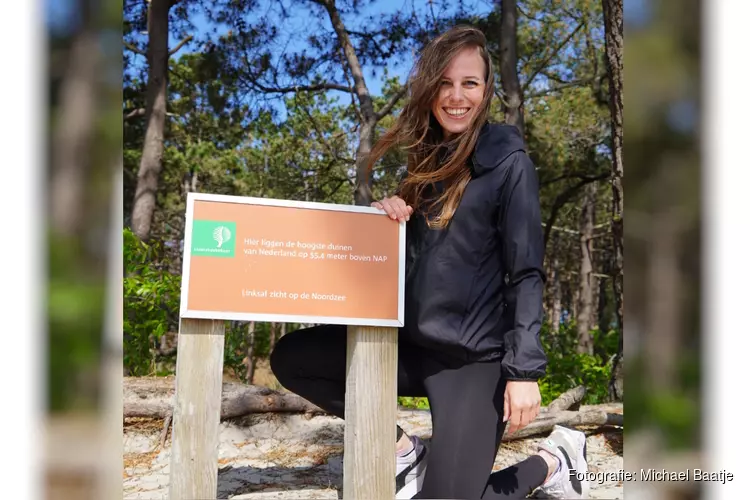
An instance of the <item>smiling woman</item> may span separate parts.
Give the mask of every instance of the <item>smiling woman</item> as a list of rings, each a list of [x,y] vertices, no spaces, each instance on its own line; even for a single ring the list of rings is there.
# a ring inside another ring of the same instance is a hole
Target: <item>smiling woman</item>
[[[486,67],[479,48],[471,47],[461,51],[451,62],[444,74],[444,78],[440,85],[439,92],[432,106],[432,112],[445,133],[445,139],[449,139],[455,135],[467,130],[473,117],[481,107],[484,97]]]
[[[432,215],[427,220],[428,227],[445,228],[454,215],[471,178],[471,170],[465,167],[488,120],[495,82],[494,73],[484,34],[472,26],[456,26],[431,41],[420,55],[409,81],[410,98],[398,118],[395,126],[388,130],[373,148],[369,161],[370,169],[393,146],[402,146],[408,154],[408,173],[401,186],[399,196],[411,207],[421,206],[428,197],[430,202],[423,208]],[[442,186],[440,192],[430,192],[433,186]]]
[[[396,195],[372,204],[396,222],[406,222],[406,263],[404,293],[404,325],[398,339],[398,396],[428,398],[434,428],[429,451],[421,439],[396,428],[396,498],[477,498],[495,500],[525,497],[537,488],[551,498],[586,498],[590,487],[587,478],[586,437],[583,433],[558,426],[539,445],[538,452],[513,466],[493,473],[493,463],[507,425],[509,435],[527,426],[539,415],[541,398],[537,380],[546,374],[547,359],[541,343],[544,244],[541,223],[538,179],[520,131],[514,126],[488,123],[488,115],[494,92],[494,75],[484,34],[472,26],[458,26],[433,39],[421,54],[409,82],[410,96],[395,124],[379,140],[368,159],[370,169],[391,147],[402,146],[408,154],[407,174]],[[278,342],[271,356],[271,368],[282,386],[344,419],[347,331],[344,325],[323,325],[291,332]]]

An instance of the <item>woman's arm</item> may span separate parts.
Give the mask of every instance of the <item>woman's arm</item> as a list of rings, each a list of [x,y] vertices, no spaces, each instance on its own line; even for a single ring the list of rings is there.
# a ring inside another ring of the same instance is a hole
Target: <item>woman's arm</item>
[[[507,380],[526,381],[535,381],[545,375],[547,360],[539,338],[543,316],[543,290],[545,279],[543,264],[544,258],[544,243],[541,222],[538,179],[533,163],[525,152],[517,152],[509,160],[513,162],[506,182],[501,189],[499,227],[502,244],[502,257],[507,279],[506,299],[514,313],[513,328],[504,335],[505,353],[502,363],[503,374]]]
[[[504,335],[505,354],[502,360],[502,371],[507,383],[504,395],[504,421],[509,422],[507,433],[511,434],[523,428],[535,419],[540,410],[541,398],[537,380],[545,374],[547,362],[539,337],[543,313],[543,288],[545,279],[543,267],[544,249],[540,210],[538,180],[534,166],[527,154],[523,152],[517,152],[512,157],[509,175],[501,191],[499,219],[504,269],[508,278],[506,299],[514,313],[513,328]]]

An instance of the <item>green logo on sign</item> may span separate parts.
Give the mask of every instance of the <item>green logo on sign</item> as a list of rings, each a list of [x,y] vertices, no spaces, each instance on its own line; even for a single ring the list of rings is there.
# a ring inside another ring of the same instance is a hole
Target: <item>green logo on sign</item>
[[[236,222],[231,222],[200,220],[194,220],[192,231],[192,243],[191,254],[197,256],[230,257],[234,257],[235,253],[236,229]]]

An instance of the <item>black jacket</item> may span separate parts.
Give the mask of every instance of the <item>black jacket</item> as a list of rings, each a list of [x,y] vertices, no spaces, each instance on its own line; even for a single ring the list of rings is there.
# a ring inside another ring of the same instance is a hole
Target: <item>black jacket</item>
[[[407,223],[407,255],[405,289],[405,326],[400,334],[408,341],[466,361],[484,361],[502,358],[502,370],[507,380],[536,380],[544,376],[547,362],[539,338],[543,312],[542,297],[545,278],[543,268],[544,249],[537,175],[516,127],[500,124],[485,124],[470,162],[472,177],[449,226],[442,230],[429,229],[418,209]]]

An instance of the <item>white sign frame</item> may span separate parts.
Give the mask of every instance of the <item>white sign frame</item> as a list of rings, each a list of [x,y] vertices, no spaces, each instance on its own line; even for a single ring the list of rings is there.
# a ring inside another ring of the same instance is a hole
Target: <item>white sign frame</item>
[[[398,289],[398,318],[385,320],[380,318],[359,318],[251,313],[242,313],[222,311],[205,311],[189,309],[187,305],[189,286],[192,239],[192,229],[194,217],[194,203],[200,201],[308,209],[385,215],[385,211],[373,207],[287,200],[191,192],[187,194],[185,228],[182,258],[182,274],[180,308],[180,317],[185,318],[242,321],[323,324],[393,327],[404,327],[405,254],[406,222],[399,222]]]

